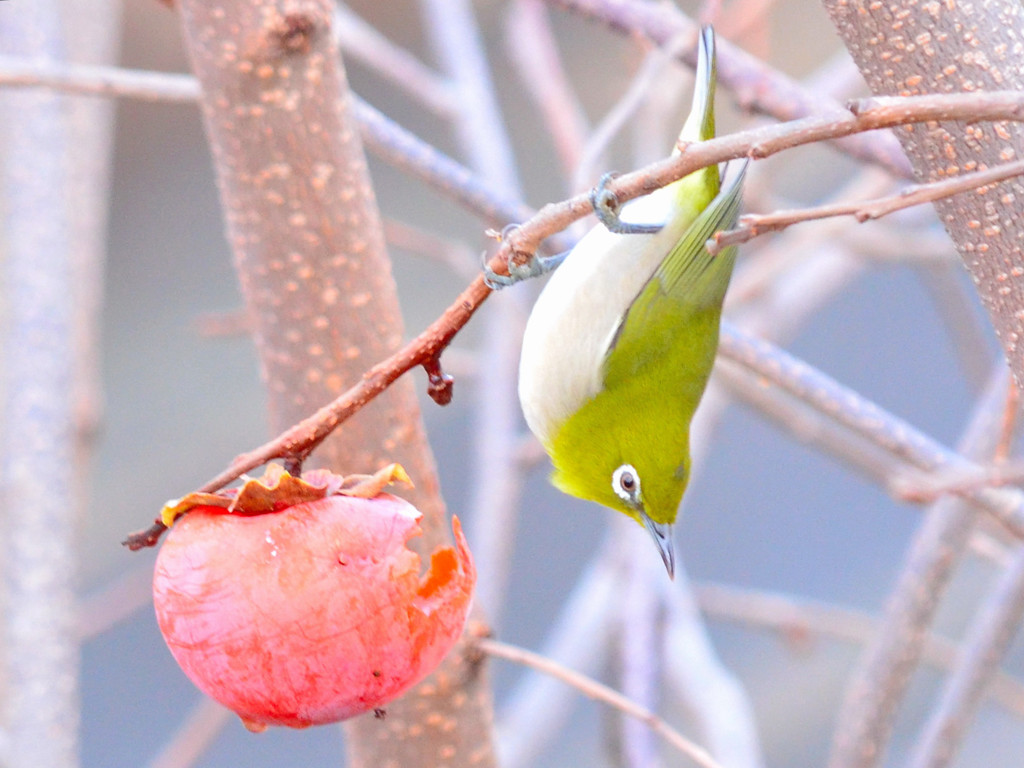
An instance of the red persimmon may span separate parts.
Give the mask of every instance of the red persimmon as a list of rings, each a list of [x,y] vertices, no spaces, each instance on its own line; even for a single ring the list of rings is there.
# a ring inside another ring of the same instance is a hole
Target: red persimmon
[[[170,651],[188,677],[207,694],[238,714],[249,729],[262,730],[268,725],[300,727],[337,721],[383,706],[433,671],[459,638],[467,617],[476,572],[457,517],[453,522],[456,546],[437,549],[426,572],[421,574],[420,557],[405,546],[419,531],[420,512],[402,499],[382,493],[370,499],[333,495],[260,514],[241,514],[217,506],[196,506],[175,522],[157,558],[154,579],[154,599],[158,623]]]

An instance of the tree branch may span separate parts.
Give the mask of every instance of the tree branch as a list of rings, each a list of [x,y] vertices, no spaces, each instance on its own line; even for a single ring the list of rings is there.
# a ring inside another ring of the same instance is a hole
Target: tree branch
[[[995,0],[981,4],[955,2],[937,14],[922,12],[915,0],[898,0],[880,7],[869,0],[825,0],[825,7],[874,95],[950,94],[999,89],[1024,90],[1024,73],[1019,60],[1020,35],[1024,29],[1024,7],[1016,0]],[[936,201],[936,209],[983,301],[1018,385],[1024,381],[1024,267],[1024,216],[1020,216],[1020,202],[1024,197],[1024,182],[1018,179],[987,195],[964,195]],[[895,131],[919,182],[932,182],[1019,159],[1024,139],[1024,127],[1015,121],[980,124],[967,116],[936,118],[936,123]]]
[[[354,115],[367,149],[395,167],[422,181],[495,226],[500,226],[507,222],[528,218],[530,211],[494,185],[483,181],[469,170],[392,121],[354,94],[350,94]],[[66,93],[173,103],[198,101],[201,95],[200,85],[194,76],[75,64],[26,63],[24,59],[0,56],[0,86],[50,89]]]
[[[774,631],[800,649],[819,639],[834,639],[857,645],[866,645],[881,630],[881,621],[872,615],[851,609],[800,597],[703,581],[695,585],[695,593],[701,610],[712,620],[743,624]],[[1016,717],[1024,717],[1024,685],[1019,679],[997,669],[989,694],[991,700]],[[925,638],[921,656],[922,661],[940,670],[953,670],[963,653],[962,649],[945,637],[929,633]]]
[[[798,223],[832,217],[853,216],[860,224],[906,208],[950,197],[965,192],[976,191],[978,195],[988,194],[990,186],[1024,173],[1024,159],[941,181],[907,187],[897,194],[864,201],[831,204],[798,210],[775,211],[769,214],[747,214],[740,217],[739,225],[734,229],[718,233],[708,245],[708,250],[713,256],[730,245],[737,245],[769,232],[776,232]]]
[[[985,602],[966,639],[959,663],[946,683],[940,700],[924,728],[922,737],[908,763],[911,768],[944,768],[952,762],[967,730],[987,690],[999,671],[999,666],[1019,628],[1024,612],[1024,548],[1019,547],[1015,557],[998,581],[996,587]]]
[[[723,321],[719,352],[720,358],[736,364],[752,377],[760,395],[770,400],[770,406],[761,401],[761,410],[785,424],[796,407],[810,408],[846,429],[849,434],[884,451],[890,459],[888,477],[907,464],[927,472],[941,471],[948,467],[977,467],[974,463],[925,435],[909,424],[814,368],[769,343],[749,336]],[[989,515],[1017,539],[1024,539],[1024,497],[1021,493],[991,489],[985,489],[963,495],[963,499]],[[747,400],[754,400],[746,390],[737,389],[739,396]],[[900,463],[893,468],[892,459]]]
[[[813,116],[828,116],[835,118],[843,114],[841,105],[819,92],[809,90],[791,78],[722,38],[716,43],[718,81],[722,88],[731,92],[742,109],[787,121]],[[614,30],[626,34],[642,34],[662,47],[678,37],[688,38],[693,41],[681,59],[690,66],[694,65],[698,24],[671,4],[643,2],[639,0],[547,0],[552,4],[573,12],[599,20]],[[899,176],[909,176],[909,168],[896,143],[889,136],[873,135],[848,138],[835,136],[837,146],[852,156],[876,164]]]
[[[834,136],[912,122],[934,120],[940,115],[973,115],[978,119],[1016,119],[1024,115],[1024,93],[995,93],[921,97],[878,105],[841,119],[810,118],[738,133],[685,147],[683,153],[614,179],[607,186],[623,201],[645,194],[709,164],[748,155],[764,157],[782,150]],[[491,292],[478,276],[434,323],[409,343],[367,371],[360,381],[332,402],[254,450],[237,457],[231,465],[198,489],[205,492],[217,490],[243,474],[275,458],[303,459],[342,423],[379,395],[404,373],[438,357]],[[502,243],[488,264],[496,273],[506,272],[509,258],[524,258],[536,250],[541,241],[592,211],[589,195],[578,195],[560,203],[548,205],[514,230]],[[134,550],[155,544],[164,529],[159,522],[147,530],[130,536],[124,544]]]
[[[452,119],[457,113],[458,103],[450,83],[424,64],[407,50],[392,42],[343,3],[336,3],[334,8],[335,18],[334,26],[341,49],[348,58],[358,61],[381,75],[415,101],[444,119]]]
[[[669,744],[703,768],[721,768],[717,762],[702,748],[689,740],[648,709],[640,706],[613,689],[536,653],[491,639],[481,638],[475,641],[475,646],[484,653],[528,666],[562,681],[589,697],[613,707],[641,721]]]
[[[881,630],[862,655],[858,669],[849,683],[833,742],[832,765],[873,763],[884,752],[897,712],[922,651],[925,635],[954,570],[966,548],[974,523],[973,511],[964,503],[967,498],[944,498],[932,506],[912,541],[902,571],[885,608],[885,619]],[[1001,367],[975,410],[962,441],[962,452],[975,459],[991,455],[1000,432],[992,427],[1001,416],[1008,377]]]

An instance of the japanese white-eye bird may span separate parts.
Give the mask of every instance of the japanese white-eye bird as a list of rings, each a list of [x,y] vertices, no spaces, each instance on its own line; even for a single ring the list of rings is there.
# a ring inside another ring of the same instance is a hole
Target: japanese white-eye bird
[[[563,491],[619,511],[639,521],[652,535],[671,577],[674,571],[672,528],[690,473],[689,433],[691,420],[708,381],[717,349],[722,305],[736,255],[733,247],[710,256],[705,243],[717,231],[735,225],[745,167],[721,188],[719,169],[713,165],[623,206],[618,233],[599,223],[569,252],[536,301],[524,332],[518,393],[527,423],[554,463],[552,482]],[[715,51],[713,30],[705,26],[700,35],[692,110],[679,136],[677,147],[714,136]],[[597,213],[605,205],[603,221],[616,218],[602,181],[592,197]]]

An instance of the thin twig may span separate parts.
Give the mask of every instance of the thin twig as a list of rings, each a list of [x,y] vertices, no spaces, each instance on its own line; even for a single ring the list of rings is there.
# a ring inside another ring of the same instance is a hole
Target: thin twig
[[[874,99],[856,114],[848,113],[805,118],[787,123],[760,127],[684,146],[680,154],[613,179],[606,186],[622,203],[648,193],[709,165],[743,157],[762,159],[787,149],[861,132],[932,120],[1024,120],[1024,92],[1001,91],[984,93],[933,95],[895,99]],[[563,229],[592,211],[588,194],[580,194],[560,203],[545,205],[535,216],[515,230],[499,250],[499,255],[507,259],[513,250],[519,253],[533,253],[541,241],[550,234]]]
[[[654,713],[640,706],[608,686],[578,673],[545,657],[525,649],[490,639],[483,638],[474,641],[479,650],[491,656],[505,659],[535,669],[558,679],[571,686],[590,698],[609,705],[646,724],[651,730],[702,768],[721,768],[717,762],[702,748],[689,740]]]
[[[723,322],[719,350],[720,356],[738,364],[759,381],[765,394],[770,395],[769,384],[805,405],[836,421],[861,439],[886,451],[892,458],[926,471],[935,471],[947,467],[975,467],[973,463],[954,451],[941,445],[909,424],[814,368],[772,345],[746,335],[727,322]],[[965,494],[964,498],[976,508],[988,513],[1016,538],[1024,540],[1024,495],[1001,489],[981,489]],[[776,401],[783,405],[782,398],[774,397]]]
[[[904,559],[903,566],[885,608],[882,627],[861,655],[857,669],[849,681],[835,731],[829,764],[836,767],[852,757],[877,758],[886,750],[898,711],[921,656],[925,636],[955,569],[966,550],[975,521],[973,510],[959,498],[941,499],[932,506],[914,535]],[[992,428],[1000,414],[1009,375],[1005,365],[995,367],[985,392],[976,404],[960,444],[962,454],[976,459],[991,455],[999,432]]]
[[[488,184],[469,170],[395,123],[371,106],[352,94],[354,109],[364,143],[372,153],[412,176],[422,180],[460,205],[496,226],[528,218],[531,210],[513,200],[495,184]],[[196,102],[200,95],[199,83],[194,76],[86,65],[27,64],[24,59],[0,56],[0,86],[45,88],[71,94],[138,99],[166,103]]]
[[[969,109],[976,119],[1009,118],[1024,114],[1024,94],[1013,92],[945,95],[898,99],[841,120],[810,118],[789,124],[757,129],[687,146],[682,153],[611,181],[607,186],[623,199],[631,199],[682,177],[704,165],[749,154],[762,156],[828,136],[923,120],[948,119]],[[390,357],[371,368],[357,384],[317,412],[256,449],[243,455],[198,490],[215,491],[245,473],[275,458],[301,458],[311,453],[334,429],[410,369],[437,358],[491,292],[480,276],[422,333]],[[540,241],[593,210],[588,195],[580,195],[557,204],[549,204],[508,236],[488,263],[499,274],[506,271],[514,248],[518,258],[534,251]],[[165,528],[158,522],[145,531],[130,536],[124,543],[133,549],[154,545]],[[1003,523],[1024,533],[1016,506],[1010,511],[996,503],[986,507],[1003,516]],[[767,348],[761,349],[771,359],[775,355]],[[723,332],[723,342],[731,334]]]
[[[473,440],[475,465],[470,508],[474,511],[472,535],[480,565],[476,589],[478,602],[487,612],[490,625],[498,626],[511,557],[523,479],[522,467],[514,460],[513,452],[521,426],[515,390],[522,332],[529,309],[524,291],[499,296],[484,319],[485,345],[480,354],[480,375],[474,391],[475,399]],[[434,53],[456,90],[460,107],[451,123],[460,149],[475,173],[514,197],[522,194],[510,138],[502,120],[481,35],[468,0],[421,0],[424,21]]]
[[[918,503],[932,501],[947,494],[961,495],[977,491],[984,488],[993,488],[1024,483],[1024,460],[1018,459],[995,465],[951,468],[945,472],[933,473],[923,477],[917,472],[893,481],[892,490],[900,498]]]
[[[813,115],[837,117],[843,114],[841,105],[804,86],[723,38],[719,38],[717,45],[718,63],[718,81],[724,90],[730,91],[740,107],[748,111],[772,116],[779,120],[793,120]],[[671,3],[655,3],[636,0],[548,0],[551,4],[599,20],[614,30],[628,34],[642,34],[660,45],[682,34],[696,41],[699,25]],[[828,139],[843,139],[835,144],[852,156],[877,164],[894,174],[910,177],[910,167],[893,136],[879,134],[846,138],[835,136]],[[693,67],[692,47],[686,51],[684,62]]]
[[[188,713],[186,718],[157,755],[150,762],[147,768],[191,768],[206,751],[232,717],[233,713],[204,695]]]
[[[995,588],[983,606],[966,639],[961,657],[953,675],[947,681],[940,700],[923,730],[923,735],[908,763],[911,768],[946,768],[952,761],[990,683],[998,672],[999,666],[1019,628],[1024,612],[1024,548],[1019,548],[1012,563],[1000,578]]]
[[[306,456],[339,425],[382,392],[403,374],[429,360],[436,359],[492,291],[485,284],[482,276],[478,276],[430,326],[401,349],[367,371],[361,381],[332,402],[271,440],[251,451],[240,455],[225,469],[197,490],[201,492],[211,492],[219,489],[246,473],[275,458]],[[123,544],[133,550],[155,545],[167,527],[157,520],[147,529],[128,536]]]
[[[622,565],[616,541],[609,530],[602,546],[597,550],[564,601],[557,617],[549,624],[542,651],[544,657],[563,664],[571,663],[582,674],[594,673],[603,667],[610,643],[616,591],[622,576]],[[498,723],[501,764],[507,768],[523,768],[534,765],[546,744],[562,734],[575,700],[571,690],[533,669],[523,676],[506,699]]]
[[[831,217],[852,216],[860,223],[879,218],[899,210],[974,190],[979,194],[986,194],[992,185],[1024,173],[1024,160],[1022,160],[935,182],[907,187],[897,194],[864,201],[829,204],[805,209],[777,211],[769,214],[749,214],[741,216],[737,228],[718,233],[708,245],[708,250],[713,256],[728,246],[744,243],[765,233],[780,231],[794,224]]]
[[[411,52],[389,40],[375,27],[364,20],[344,3],[340,2],[334,5],[334,30],[340,47],[344,54],[368,67],[398,88],[415,102],[442,118],[451,120],[458,106],[452,89],[447,81],[415,57]]]
[[[860,272],[863,268],[862,262],[846,254],[846,237],[839,237],[839,232],[850,228],[846,222],[831,220],[814,227],[801,227],[790,230],[776,238],[765,242],[754,258],[744,258],[738,265],[726,298],[728,308],[741,307],[745,314],[748,303],[762,307],[771,294],[784,294],[786,301],[801,293],[793,290],[793,281],[818,286],[821,275],[816,275],[810,280],[806,280],[807,272],[821,270],[821,262],[840,262],[844,267],[843,272]],[[875,196],[890,190],[892,186],[891,178],[876,168],[865,167],[836,191],[831,198]],[[791,324],[790,318],[796,315],[802,318],[806,313],[794,312],[788,304],[774,300],[775,306],[786,306],[785,312],[758,311],[762,319],[760,332],[776,343],[788,337],[774,330],[779,320]]]
[[[0,86],[23,87],[39,87],[71,94],[140,99],[146,101],[171,102],[195,102],[200,96],[199,82],[190,75],[172,74],[105,66],[46,62],[11,56],[0,56]]]
[[[578,165],[580,154],[589,130],[586,114],[564,68],[546,6],[539,0],[518,0],[510,4],[506,19],[506,51],[519,75],[519,81],[537,106],[562,166],[564,176],[568,177]]]
[[[799,648],[804,648],[817,637],[828,638],[862,646],[877,634],[880,624],[879,618],[860,611],[806,598],[712,582],[700,582],[693,587],[701,610],[711,619],[749,625],[775,631]],[[1024,683],[1003,671],[997,671],[989,693],[993,701],[1018,717],[1024,717]],[[953,670],[962,653],[954,641],[930,632],[925,638],[922,650],[922,661],[941,670]]]

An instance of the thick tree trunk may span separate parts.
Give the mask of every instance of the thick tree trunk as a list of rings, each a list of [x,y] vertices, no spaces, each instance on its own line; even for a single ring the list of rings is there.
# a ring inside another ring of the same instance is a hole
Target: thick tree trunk
[[[180,3],[188,51],[204,92],[202,104],[236,263],[268,386],[272,429],[280,432],[357,382],[364,370],[399,347],[403,332],[397,296],[357,127],[353,121],[344,71],[331,32],[331,3],[326,0],[292,1],[184,0]],[[485,670],[458,648],[431,678],[389,707],[386,719],[360,718],[347,728],[351,766],[492,765],[491,702]],[[369,472],[392,460],[402,463],[417,484],[409,498],[424,512],[423,536],[412,542],[424,555],[448,539],[448,524],[411,379],[397,383],[348,422],[318,449],[314,460],[339,472]]]
[[[864,0],[824,0],[826,8],[874,95],[905,95],[993,90],[1019,90],[1024,88],[1024,6],[1015,0],[984,0],[978,3],[895,0],[885,5]],[[1024,383],[1024,180],[1017,178],[978,192],[966,193],[935,203],[939,215],[978,288],[1018,384]],[[895,130],[919,181],[934,181],[1019,159],[1024,143],[1024,124],[1017,122],[988,123],[938,123]]]
[[[862,0],[824,0],[826,8],[874,95],[906,95],[1024,88],[1024,8],[1015,0],[998,0],[975,3],[894,1],[886,5]],[[850,686],[839,719],[829,768],[869,768],[881,762],[897,710],[921,653],[921,628],[929,625],[943,587],[954,563],[950,541],[967,535],[966,522],[950,517],[941,539],[929,544],[923,536],[908,557],[907,570],[888,602],[889,627],[866,650]],[[972,192],[937,202],[936,210],[977,286],[1018,384],[1024,378],[1024,181],[1018,178]],[[894,129],[919,181],[934,181],[1016,160],[1024,143],[1024,124],[1003,122],[995,123],[935,123]],[[932,590],[922,594],[914,572],[932,579]],[[953,502],[940,502],[940,511]],[[933,523],[944,524],[933,515]]]

